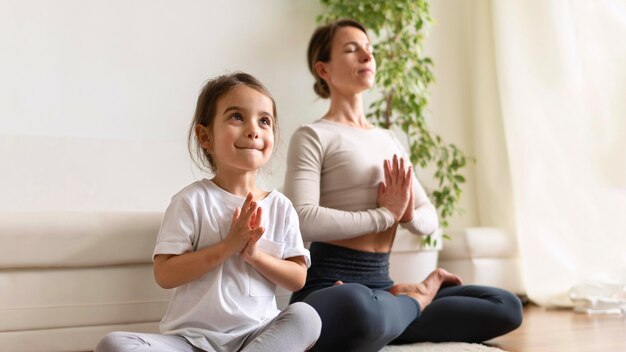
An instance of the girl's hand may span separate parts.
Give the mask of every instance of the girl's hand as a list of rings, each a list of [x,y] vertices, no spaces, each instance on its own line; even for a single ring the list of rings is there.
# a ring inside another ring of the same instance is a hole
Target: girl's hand
[[[264,229],[260,226],[262,217],[262,208],[259,207],[253,215],[250,224],[251,228],[259,228],[263,231],[256,238],[252,238],[248,241],[246,245],[240,254],[245,261],[249,263],[257,259],[259,252],[257,248],[257,242],[262,236]]]
[[[412,207],[408,210],[409,201],[412,197],[412,169],[410,166],[405,171],[404,158],[398,158],[394,153],[393,160],[384,160],[384,176],[385,180],[379,184],[378,197],[378,202],[379,206],[387,208],[392,214],[396,222],[409,216],[412,218]]]
[[[255,201],[253,201],[253,197],[251,193],[248,194],[241,209],[237,207],[234,213],[232,223],[228,234],[224,241],[233,248],[235,252],[241,252],[251,240],[255,242],[262,236],[264,229],[260,226],[260,216],[256,216],[258,211],[260,215],[260,209]],[[253,224],[253,219],[255,220]]]

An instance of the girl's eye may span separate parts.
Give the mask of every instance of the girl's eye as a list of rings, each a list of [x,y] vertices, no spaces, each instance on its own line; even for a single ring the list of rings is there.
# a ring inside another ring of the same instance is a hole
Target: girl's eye
[[[238,113],[235,113],[231,115],[232,120],[243,121],[243,117],[242,115]]]
[[[260,123],[264,125],[271,126],[271,119],[268,117],[264,117],[260,119]]]

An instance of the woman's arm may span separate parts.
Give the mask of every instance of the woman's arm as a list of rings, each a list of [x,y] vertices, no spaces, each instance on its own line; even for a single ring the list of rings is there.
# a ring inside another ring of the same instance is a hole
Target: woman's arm
[[[362,211],[345,211],[319,206],[323,151],[324,147],[317,134],[312,128],[304,126],[298,129],[292,136],[289,147],[284,193],[292,202],[299,216],[303,240],[308,241],[327,241],[338,240],[356,237],[364,234],[384,231],[393,225],[396,221],[392,213],[384,207]]]

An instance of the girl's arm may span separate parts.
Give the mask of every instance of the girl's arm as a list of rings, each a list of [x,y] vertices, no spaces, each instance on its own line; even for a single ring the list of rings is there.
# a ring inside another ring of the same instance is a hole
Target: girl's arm
[[[301,289],[305,284],[307,268],[304,257],[300,256],[283,259],[276,258],[257,249],[255,255],[249,256],[244,249],[242,253],[244,260],[254,267],[260,273],[267,279],[276,284],[292,292]]]
[[[156,282],[162,287],[167,289],[177,287],[192,281],[217,267],[233,254],[241,252],[246,246],[248,242],[257,242],[265,230],[256,223],[251,226],[251,220],[260,214],[260,209],[252,199],[252,194],[248,194],[241,209],[237,208],[233,215],[233,221],[228,234],[224,240],[196,251],[190,251],[179,255],[165,254],[157,254],[154,259],[154,274]]]
[[[262,275],[273,283],[293,292],[298,290],[305,286],[307,267],[305,257],[300,255],[286,258],[285,259],[277,258],[258,249],[257,243],[260,237],[255,240],[250,240],[241,252],[242,258],[256,269]],[[258,208],[251,220],[251,227],[260,227],[262,219],[262,208]],[[302,243],[299,230],[293,231],[287,229],[287,233],[293,236],[297,236],[294,242],[296,247],[302,247]],[[294,223],[296,230],[298,227],[298,219],[294,212],[292,207],[287,221]],[[292,241],[288,241],[291,246],[295,245]],[[289,217],[293,218],[290,221]],[[295,239],[292,236],[291,240]]]
[[[156,282],[163,288],[168,289],[177,287],[190,282],[202,276],[224,262],[229,257],[237,252],[237,248],[228,244],[225,240],[218,243],[194,252],[187,252],[179,255],[163,254],[156,255],[154,259],[154,274]]]

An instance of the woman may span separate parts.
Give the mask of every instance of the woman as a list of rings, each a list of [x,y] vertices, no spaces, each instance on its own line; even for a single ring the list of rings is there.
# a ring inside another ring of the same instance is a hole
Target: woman
[[[330,109],[321,119],[299,128],[292,137],[289,149],[285,193],[292,201],[299,216],[304,240],[312,242],[310,249],[312,260],[305,287],[292,295],[292,302],[303,301],[314,307],[322,318],[322,333],[312,351],[377,351],[387,344],[426,341],[454,341],[481,342],[511,331],[522,323],[521,303],[512,293],[496,288],[477,286],[463,286],[459,277],[442,269],[435,270],[422,283],[394,285],[388,274],[388,259],[398,224],[417,234],[430,234],[438,228],[437,214],[406,160],[406,153],[391,131],[374,127],[365,118],[362,93],[374,85],[376,68],[371,44],[363,26],[353,20],[341,20],[316,29],[309,44],[308,55],[309,68],[316,80],[314,87],[316,93],[323,98],[330,98]]]

